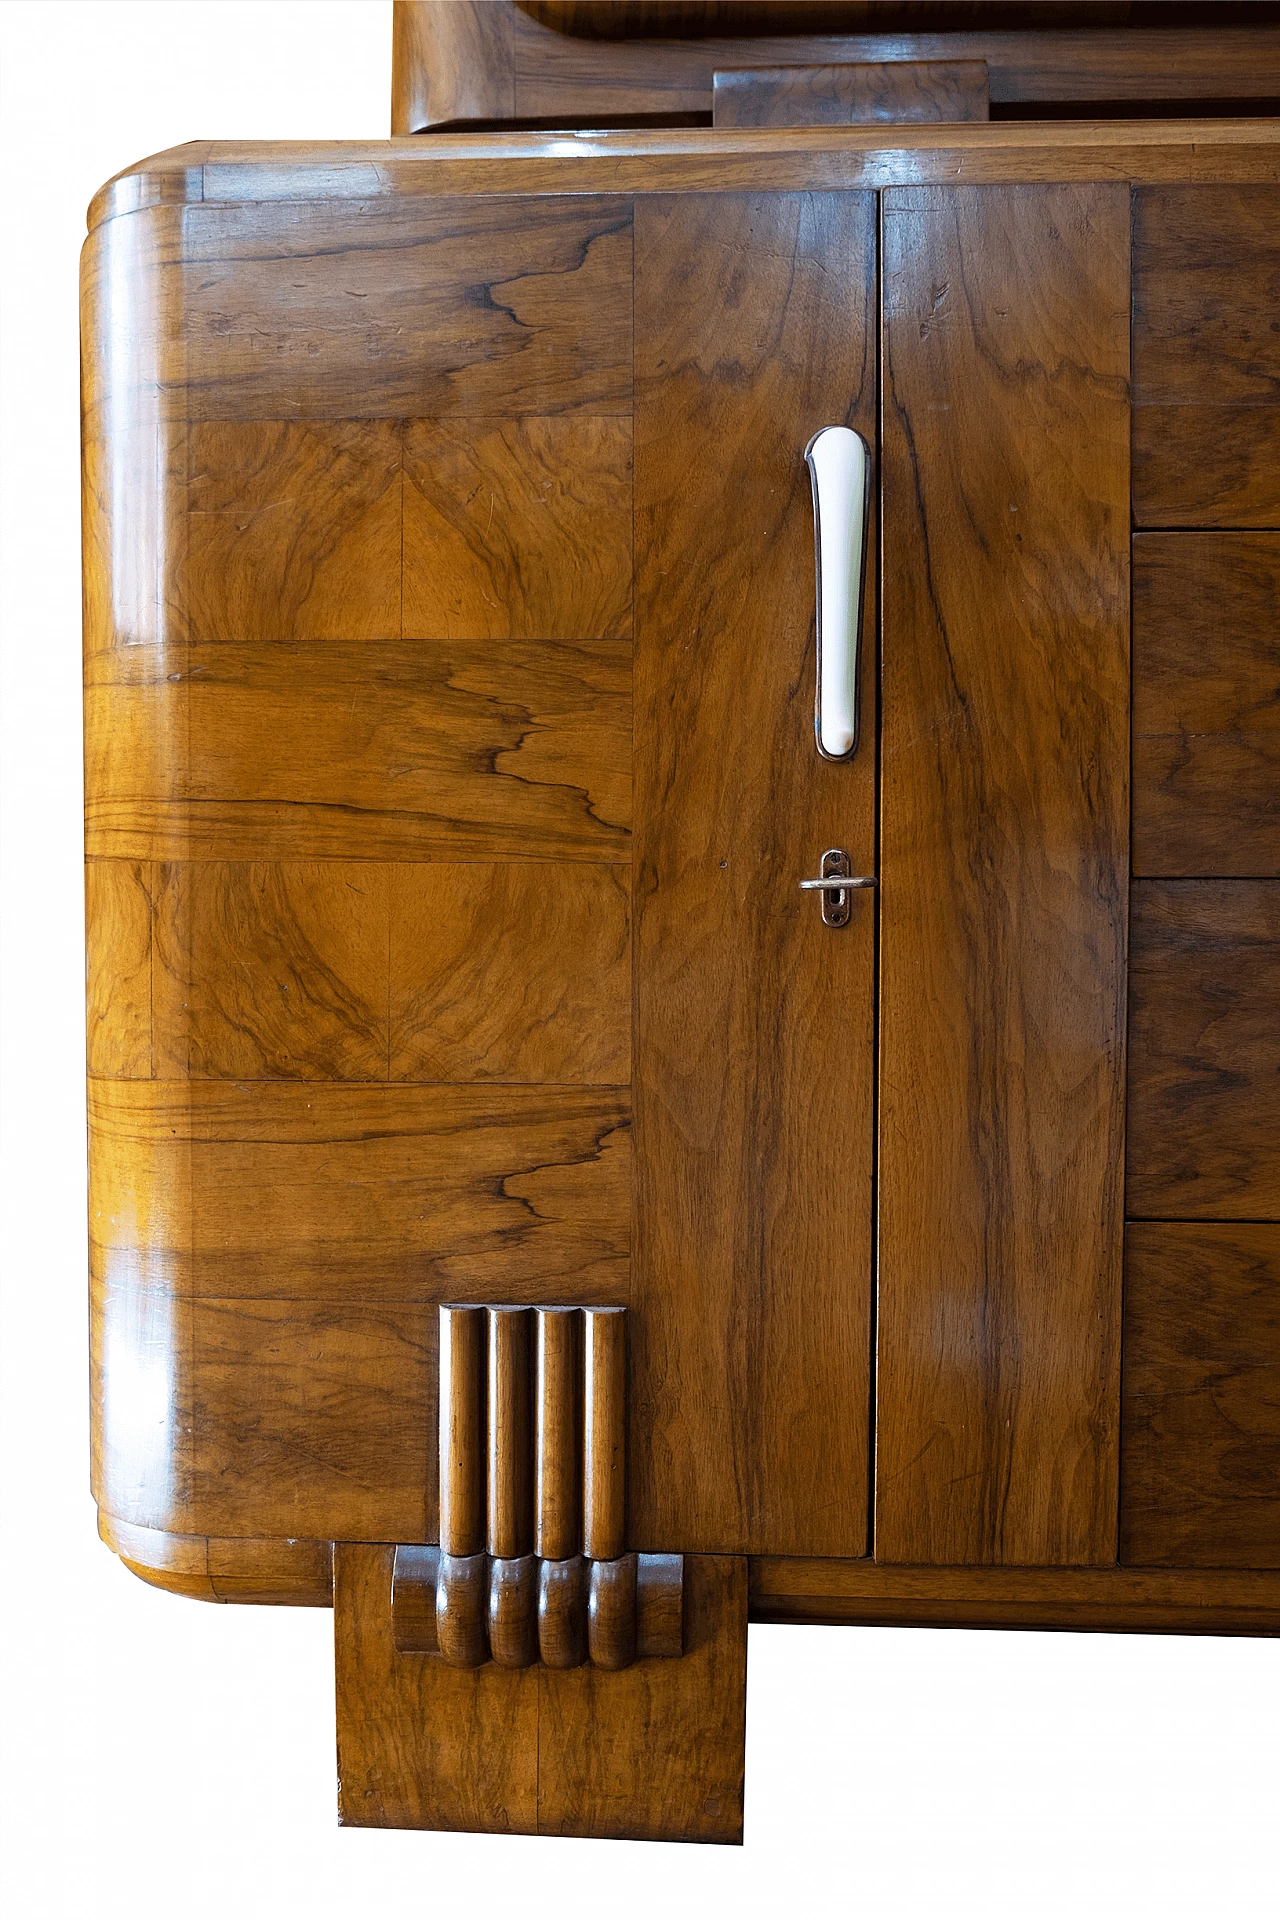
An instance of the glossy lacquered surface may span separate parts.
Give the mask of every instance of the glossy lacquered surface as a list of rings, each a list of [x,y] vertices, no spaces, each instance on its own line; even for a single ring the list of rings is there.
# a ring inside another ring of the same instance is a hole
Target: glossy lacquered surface
[[[1128,828],[1129,192],[1121,186],[894,190],[884,195],[884,543],[876,1557],[889,1562],[1081,1566],[1110,1563],[1116,1555]]]
[[[105,196],[85,256],[86,715],[95,1486],[105,1535],[141,1576],[193,1597],[327,1603],[335,1564],[344,1817],[352,1822],[731,1839],[740,1832],[746,1612],[756,1616],[1247,1632],[1276,1630],[1275,1321],[1277,872],[1266,779],[1273,529],[1238,455],[1270,408],[1257,261],[1277,205],[1275,130],[931,128],[877,148],[862,131],[601,137],[468,136],[366,149],[216,150],[160,157]],[[814,750],[814,537],[804,446],[839,422],[872,449],[859,752],[827,761]],[[836,928],[799,886],[834,848],[872,880]],[[1213,410],[1210,459],[1158,464],[1160,411]]]
[[[587,126],[637,119],[693,119],[710,115],[716,71],[886,63],[980,62],[988,69],[991,99],[1004,103],[1076,103],[1078,117],[1088,117],[1088,102],[1144,102],[1267,98],[1280,92],[1280,33],[1273,23],[1220,25],[1200,10],[1196,19],[1128,29],[1115,12],[1089,17],[1072,8],[1040,20],[1032,9],[1013,31],[1007,14],[989,24],[970,8],[959,31],[901,9],[896,20],[865,6],[823,11],[785,3],[745,15],[715,8],[519,5],[513,0],[397,0],[393,44],[393,128],[400,134],[431,126],[515,119]],[[961,118],[954,101],[946,103],[950,117]]]

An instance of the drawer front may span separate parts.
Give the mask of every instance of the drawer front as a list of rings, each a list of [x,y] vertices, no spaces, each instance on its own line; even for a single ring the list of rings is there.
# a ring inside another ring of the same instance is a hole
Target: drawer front
[[[1133,541],[1133,868],[1136,876],[1280,876],[1280,532],[1140,533]]]
[[[1280,334],[1274,324],[1280,301],[1280,190],[1271,185],[1141,188],[1134,195],[1133,278],[1133,512],[1138,528],[1280,526]]]

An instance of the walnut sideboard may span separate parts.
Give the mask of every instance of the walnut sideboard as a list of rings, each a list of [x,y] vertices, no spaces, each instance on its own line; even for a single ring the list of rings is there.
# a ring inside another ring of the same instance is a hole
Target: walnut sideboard
[[[1280,1621],[1280,122],[1129,122],[456,133],[351,146],[193,145],[141,163],[97,196],[84,258],[84,516],[94,1481],[104,1539],[146,1581],[206,1601],[335,1606],[341,1818],[351,1824],[740,1839],[748,1620],[1268,1634]],[[815,539],[807,444],[835,424],[870,449],[857,751],[828,759],[815,744]],[[872,885],[802,890],[824,863]]]

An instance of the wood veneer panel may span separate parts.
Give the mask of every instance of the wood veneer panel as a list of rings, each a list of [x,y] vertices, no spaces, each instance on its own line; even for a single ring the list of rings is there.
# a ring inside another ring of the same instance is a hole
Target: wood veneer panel
[[[1133,493],[1135,522],[1140,526],[1205,527],[1273,527],[1280,523],[1280,406],[1239,406],[1200,402],[1190,397],[1184,404],[1135,403],[1133,453],[1134,468]]]
[[[630,1155],[626,1093],[602,1090],[199,1082],[91,1082],[92,1169],[91,1240],[114,1274],[160,1276],[166,1286],[186,1295],[378,1305],[451,1299],[627,1304],[630,1225]]]
[[[747,1578],[744,1560],[685,1558],[685,1652],[680,1659],[642,1659],[622,1672],[503,1667],[492,1661],[468,1670],[438,1657],[395,1650],[391,1601],[394,1547],[338,1544],[334,1553],[340,1820],[346,1825],[731,1842],[741,1840],[745,1713]]]
[[[692,1554],[684,1559],[684,1653],[680,1659],[644,1659],[616,1674],[586,1664],[564,1674],[539,1669],[539,1831],[584,1837],[685,1840],[740,1844],[742,1836],[745,1747],[747,1572],[745,1560]]]
[[[151,964],[153,869],[144,863],[117,861],[90,861],[85,868],[86,971],[86,1028],[88,1072],[99,1077],[149,1078],[152,1070]]]
[[[632,518],[631,426],[628,420],[570,416],[491,422],[416,420],[405,425],[403,628],[406,637],[559,639],[630,638]]]
[[[370,863],[257,863],[190,862],[155,867],[155,934],[152,992],[155,1074],[158,1079],[192,1077],[308,1080],[386,1080],[389,1076],[388,953],[391,869]]]
[[[1094,1565],[1115,1558],[1128,796],[1128,192],[1112,185],[1090,187],[903,189],[884,196],[884,561],[881,1042],[876,1557],[889,1562]]]
[[[631,210],[627,198],[584,196],[458,200],[433,196],[413,204],[338,194],[326,202],[189,207],[157,273],[181,278],[185,360],[163,398],[170,417],[214,419],[474,418],[531,414],[629,414],[631,398]]]
[[[1280,1634],[1280,1573],[1264,1571],[1170,1571],[1107,1567],[1097,1569],[962,1567],[893,1567],[871,1562],[763,1558],[750,1561],[751,1620],[831,1623],[1265,1635]]]
[[[171,615],[173,633],[195,641],[380,640],[400,633],[401,515],[401,423],[389,420],[283,421],[203,421],[188,426],[175,450],[185,482],[185,513],[171,534],[179,552]]]
[[[394,1546],[339,1545],[335,1552],[335,1638],[338,1748],[339,1818],[342,1825],[533,1833],[537,1831],[539,1689],[537,1669],[515,1671],[490,1663],[468,1671],[429,1656],[396,1653],[390,1604]]]
[[[248,1298],[200,1298],[192,1302],[192,1513],[201,1532],[224,1535],[425,1540],[434,1530],[436,1500],[430,1440],[435,1426],[435,1312],[426,1304],[398,1302],[376,1306],[289,1298]]]
[[[1280,533],[1142,534],[1134,538],[1133,800],[1134,872],[1138,875],[1280,875],[1280,603]]]
[[[392,870],[390,967],[391,979],[391,1074],[396,1080],[537,1082],[555,1084],[625,1084],[630,1080],[631,1026],[630,871],[625,867],[473,862],[402,865]]]
[[[194,647],[135,646],[97,657],[86,688],[86,839],[90,854],[137,860],[628,859],[631,847],[631,665],[626,642],[384,641],[372,649],[366,641]]]
[[[1133,246],[1134,517],[1138,526],[1268,526],[1280,520],[1280,338],[1274,329],[1275,287],[1280,270],[1280,188],[1263,185],[1143,188],[1135,194]]]
[[[1130,1224],[1127,1234],[1125,1300],[1125,1394],[1122,1465],[1121,1557],[1126,1563],[1195,1567],[1280,1568],[1280,1225],[1148,1222]]]
[[[711,99],[715,127],[789,127],[824,124],[987,121],[990,116],[986,65],[981,61],[897,62],[767,66],[715,71]]]
[[[1127,1210],[1132,1217],[1271,1221],[1280,1217],[1280,936],[1280,880],[1154,880],[1135,883],[1132,893],[1129,1043]]]
[[[850,765],[820,761],[813,740],[813,529],[803,447],[819,426],[847,420],[874,441],[874,203],[870,196],[714,195],[638,202],[636,312],[636,1044],[637,1236],[630,1445],[631,1546],[654,1550],[865,1552],[869,1341],[873,912],[859,906],[849,927],[833,932],[797,885],[832,845],[849,849],[855,873],[871,872],[875,758],[866,750]],[[874,699],[868,647],[863,711]]]

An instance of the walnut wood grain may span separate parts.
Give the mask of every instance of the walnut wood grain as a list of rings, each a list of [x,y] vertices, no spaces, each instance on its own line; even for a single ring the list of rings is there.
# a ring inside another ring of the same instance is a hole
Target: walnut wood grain
[[[332,1606],[332,1545],[327,1541],[287,1539],[225,1539],[173,1534],[134,1525],[100,1508],[97,1528],[102,1539],[141,1580],[168,1591],[216,1603],[326,1607]]]
[[[898,62],[734,68],[713,73],[712,118],[715,127],[785,127],[851,124],[986,121],[990,118],[987,71],[983,61]]]
[[[583,1553],[591,1560],[612,1561],[624,1551],[627,1527],[627,1314],[623,1309],[588,1307],[582,1312],[583,1522]]]
[[[631,547],[630,421],[623,418],[466,419],[202,420],[170,431],[162,478],[169,497],[168,523],[155,532],[169,547],[154,563],[165,590],[159,620],[169,641],[374,640],[393,638],[627,638],[630,631]],[[103,607],[95,624],[108,626],[112,610]]]
[[[1280,962],[1280,880],[1152,881],[1135,882],[1132,892],[1129,1028],[1127,1212],[1142,1219],[1280,1220]]]
[[[196,862],[153,865],[154,937],[151,971],[152,1061],[157,1080],[204,1078],[386,1081],[389,1074],[388,944],[391,869],[371,863]]]
[[[514,116],[513,9],[504,5],[446,2],[430,8],[399,3],[393,7],[392,74],[392,125],[395,130],[408,132],[421,126],[510,119]]]
[[[1126,1240],[1124,1424],[1122,1462],[1121,1559],[1128,1564],[1186,1567],[1280,1568],[1280,1225],[1152,1222],[1129,1224]]]
[[[630,1077],[629,872],[624,866],[579,863],[159,862],[94,861],[86,869],[89,1064],[93,1074],[121,1078],[214,1078],[626,1085]]]
[[[841,62],[985,60],[991,69],[992,98],[1004,102],[1214,100],[1239,96],[1244,102],[1280,92],[1280,38],[1273,26],[1199,21],[1126,30],[1114,14],[1046,30],[1038,21],[1013,31],[1006,24],[914,32],[918,22],[895,19],[881,32],[869,11],[845,6],[825,16],[786,0],[743,34],[743,15],[719,22],[704,9],[694,28],[660,19],[638,28],[637,9],[606,0],[604,34],[583,35],[578,25],[551,29],[555,6],[493,5],[490,0],[398,0],[393,60],[393,130],[406,135],[440,122],[514,118],[563,124],[617,124],[617,116],[686,118],[710,111],[713,72],[727,67]]]
[[[952,1568],[883,1566],[874,1562],[761,1558],[750,1561],[752,1621],[937,1626],[1260,1635],[1280,1635],[1280,1573],[1265,1571],[1165,1571],[1112,1567],[1091,1569],[963,1567]]]
[[[636,1652],[640,1658],[680,1658],[684,1650],[684,1555],[643,1554],[638,1556],[636,1583]]]
[[[441,1661],[454,1668],[475,1669],[488,1662],[489,1559],[483,1552],[462,1556],[441,1552],[438,1565],[436,1595],[436,1642]]]
[[[398,1652],[438,1652],[437,1619],[437,1592],[440,1562],[440,1548],[430,1544],[403,1544],[395,1547],[392,1580],[392,1617],[394,1644]]]
[[[589,1565],[579,1554],[559,1561],[540,1560],[538,1564],[539,1581],[537,1610],[539,1655],[543,1666],[558,1671],[570,1670],[582,1665],[587,1658],[587,1616]]]
[[[1272,324],[1275,280],[1280,270],[1280,190],[1274,185],[1226,187],[1143,188],[1135,195],[1133,241],[1133,513],[1139,527],[1265,527],[1280,523],[1280,344]]]
[[[485,1545],[486,1429],[485,1373],[486,1351],[486,1315],[480,1307],[447,1304],[440,1306],[438,1320],[438,1530],[442,1551],[449,1556],[475,1556]]]
[[[837,935],[798,885],[831,846],[847,848],[857,873],[873,872],[874,755],[834,765],[814,750],[813,526],[803,447],[819,426],[846,421],[874,440],[874,205],[869,196],[713,195],[638,202],[636,238],[636,1090],[637,1196],[630,1458],[633,1545],[648,1549],[865,1551],[869,1370],[873,910],[864,906]],[[871,648],[864,652],[863,712],[875,710]]]
[[[1128,766],[1128,193],[1101,184],[1090,188],[899,190],[884,197],[884,524],[881,1048],[875,1555],[883,1561],[941,1564],[1100,1564],[1114,1559],[1118,1433]]]
[[[470,418],[557,414],[627,414],[630,410],[631,209],[626,199],[502,199],[459,206],[443,198],[399,205],[375,198],[354,205],[340,194],[327,204],[190,208],[166,251],[157,276],[181,275],[184,352],[164,396],[170,417],[235,419]],[[150,214],[158,232],[173,228],[170,211]]]
[[[507,420],[409,420],[404,429],[403,630],[406,637],[559,640],[631,637],[632,519],[631,425],[629,419],[554,417]]]
[[[96,1077],[150,1079],[152,1072],[152,928],[154,871],[147,863],[112,861],[87,861],[85,871],[86,985],[86,1052],[88,1073]]]
[[[392,874],[390,945],[391,1077],[400,1080],[627,1085],[631,1072],[630,868],[608,864],[470,861],[398,865]]]
[[[86,686],[86,844],[90,855],[138,860],[498,860],[514,858],[625,861],[631,851],[631,649],[623,642],[508,643],[498,654],[490,642],[387,640],[375,649],[363,643],[124,647],[93,657]]]
[[[424,1436],[434,1420],[434,1341],[430,1308],[409,1301],[376,1306],[270,1298],[188,1298],[164,1284],[166,1263],[157,1249],[132,1260],[94,1249],[91,1294],[91,1363],[94,1386],[93,1492],[101,1508],[123,1521],[161,1532],[219,1537],[336,1538],[373,1530],[394,1539],[424,1539],[434,1527],[435,1485],[429,1484]]]
[[[1274,637],[1280,624],[1280,533],[1177,533],[1137,535],[1133,544],[1133,870],[1136,875],[1280,876],[1280,665]]]
[[[590,1567],[587,1626],[589,1658],[594,1666],[607,1671],[620,1671],[633,1664],[637,1649],[637,1555],[626,1554],[611,1560],[596,1560]]]
[[[582,1550],[582,1477],[581,1454],[582,1384],[582,1318],[577,1312],[563,1308],[538,1307],[535,1311],[535,1552],[545,1560],[564,1560]]]
[[[539,1656],[538,1629],[538,1561],[530,1554],[518,1558],[496,1559],[490,1563],[488,1638],[491,1657],[498,1665],[521,1670],[533,1664]]]
[[[243,1296],[235,1299],[198,1299],[191,1303],[192,1518],[200,1531],[218,1535],[257,1534],[290,1537],[352,1538],[368,1533],[395,1540],[420,1540],[430,1535],[429,1436],[434,1423],[434,1317],[427,1306],[411,1303],[365,1306]]]
[[[531,1551],[533,1544],[533,1429],[531,1393],[534,1354],[532,1315],[528,1308],[490,1307],[487,1311],[487,1451],[486,1548],[495,1560],[517,1560]]]
[[[547,1668],[516,1671],[491,1662],[467,1671],[422,1653],[396,1651],[392,1613],[393,1547],[339,1544],[334,1555],[340,1818],[345,1825],[695,1840],[740,1841],[744,1750],[747,1575],[743,1560],[686,1559],[687,1641],[683,1658],[640,1659],[624,1673]]]
[[[352,1538],[374,1530],[390,1540],[421,1541],[435,1535],[436,1302],[461,1290],[508,1301],[524,1287],[535,1297],[625,1298],[631,1203],[624,1107],[573,1109],[582,1096],[550,1089],[536,1110],[529,1089],[510,1089],[500,1108],[476,1102],[478,1090],[94,1081],[91,1222],[94,1287],[92,1321],[96,1495],[106,1510],[131,1523],[177,1534]]]
[[[1139,184],[1242,184],[1276,181],[1280,132],[1272,118],[1215,118],[1207,113],[1094,121],[1037,119],[901,128],[887,145],[883,127],[714,130],[707,126],[615,127],[576,133],[571,148],[563,133],[548,129],[454,132],[445,140],[401,139],[307,143],[287,154],[274,142],[195,143],[152,156],[105,184],[88,207],[91,246],[84,259],[85,308],[90,318],[120,268],[103,253],[103,234],[120,213],[199,205],[332,200],[337,189],[350,198],[398,200],[423,194],[641,193],[683,191],[816,191],[954,182],[961,173],[969,184],[1087,181],[1103,173]],[[148,235],[154,222],[133,223]]]
[[[551,1294],[568,1303],[622,1304],[627,1299],[630,1220],[630,1155],[625,1097],[570,1089],[504,1088],[498,1100],[486,1088],[374,1087],[280,1084],[93,1082],[90,1123],[93,1131],[92,1242],[118,1274],[134,1274],[140,1262],[178,1294],[368,1304],[465,1299],[532,1303]]]
[[[346,1826],[428,1827],[439,1830],[535,1833],[537,1829],[539,1692],[536,1671],[513,1672],[489,1661],[474,1670],[455,1668],[440,1658],[396,1652],[392,1621],[392,1579],[395,1548],[377,1545],[339,1545],[334,1552],[339,1821]]]
[[[1138,525],[1182,527],[1273,527],[1280,521],[1280,407],[1222,405],[1190,398],[1183,404],[1143,403],[1134,411],[1133,476],[1134,513]]]
[[[402,428],[397,420],[197,420],[174,437],[174,480],[185,487],[183,519],[171,534],[177,550],[167,616],[171,637],[196,641],[379,640],[401,632]]]
[[[744,1559],[689,1555],[684,1560],[686,1643],[681,1659],[641,1659],[622,1672],[603,1672],[587,1664],[567,1674],[540,1670],[539,1831],[587,1837],[694,1840],[733,1844],[741,1843],[745,1729],[747,1570]]]

